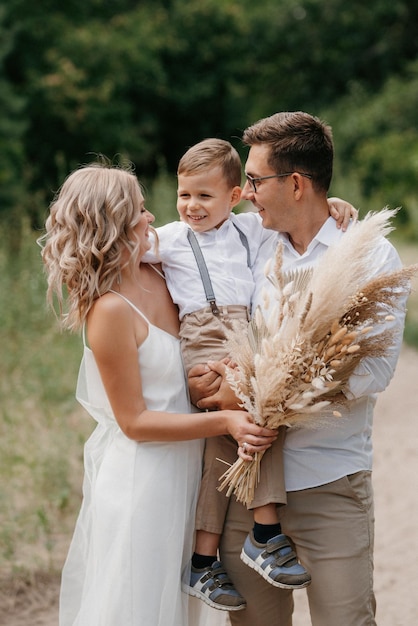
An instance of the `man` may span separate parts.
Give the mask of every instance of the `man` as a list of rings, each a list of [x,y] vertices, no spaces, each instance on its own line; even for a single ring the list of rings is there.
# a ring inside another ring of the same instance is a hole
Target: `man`
[[[291,430],[287,432],[284,450],[285,477],[288,502],[280,511],[282,531],[294,541],[299,558],[313,578],[307,591],[313,626],[375,626],[375,600],[373,590],[373,551],[374,521],[371,477],[372,455],[371,432],[375,394],[384,390],[392,378],[401,347],[405,310],[403,296],[399,308],[374,332],[382,332],[390,325],[398,331],[397,339],[385,357],[364,360],[350,379],[345,394],[348,400],[342,421],[316,430]],[[256,287],[252,306],[262,305],[262,291],[270,287],[263,273],[266,262],[273,257],[279,239],[284,243],[284,270],[297,269],[314,265],[331,244],[336,244],[344,235],[329,218],[327,195],[332,176],[333,146],[331,129],[321,121],[303,112],[279,113],[258,122],[244,131],[243,140],[250,148],[246,164],[246,183],[241,197],[252,202],[261,217],[263,226],[274,231],[261,247],[254,268]],[[233,626],[291,626],[293,607],[291,592],[272,588],[240,561],[240,552],[252,523],[251,514],[231,497],[221,548],[221,559],[237,588],[247,601],[247,609],[230,616]],[[370,277],[402,267],[397,252],[383,237],[374,251]],[[211,372],[195,379],[204,369],[193,371],[190,380],[192,395],[196,401],[205,380],[216,390],[215,374]],[[199,408],[209,408],[222,402],[219,394],[199,401]],[[222,373],[222,366],[213,365],[214,370]]]

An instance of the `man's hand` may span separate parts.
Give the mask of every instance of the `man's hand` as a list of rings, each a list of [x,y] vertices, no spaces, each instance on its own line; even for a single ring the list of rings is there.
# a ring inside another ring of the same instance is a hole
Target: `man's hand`
[[[193,404],[202,410],[209,409],[235,409],[240,408],[236,397],[226,379],[226,367],[231,362],[227,358],[220,361],[210,361],[206,364],[199,365],[195,366],[189,371],[188,380],[191,399]]]

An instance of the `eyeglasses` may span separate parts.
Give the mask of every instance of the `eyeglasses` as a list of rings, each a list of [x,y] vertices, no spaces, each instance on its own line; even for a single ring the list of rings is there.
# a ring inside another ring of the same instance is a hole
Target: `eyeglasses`
[[[257,193],[257,185],[260,181],[274,178],[278,178],[290,176],[295,172],[290,172],[291,173],[286,173],[271,175],[260,177],[254,178],[246,173],[245,176],[248,182],[252,187],[255,193]],[[312,175],[305,173],[300,172],[296,172],[303,176],[307,178],[312,179]]]

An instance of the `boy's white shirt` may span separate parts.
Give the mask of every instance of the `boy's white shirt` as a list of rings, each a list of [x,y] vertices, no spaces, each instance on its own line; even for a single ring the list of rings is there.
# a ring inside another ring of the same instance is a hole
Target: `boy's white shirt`
[[[241,305],[250,307],[254,286],[252,271],[247,262],[247,251],[234,224],[234,222],[247,238],[252,266],[261,244],[272,233],[263,228],[259,214],[250,212],[237,215],[233,213],[219,228],[195,234],[206,263],[218,306]],[[206,307],[207,303],[203,284],[194,254],[187,237],[189,226],[183,222],[177,221],[158,228],[159,250],[158,255],[148,252],[141,260],[152,263],[161,262],[166,279],[167,285],[174,302],[178,305],[180,320],[187,314]]]

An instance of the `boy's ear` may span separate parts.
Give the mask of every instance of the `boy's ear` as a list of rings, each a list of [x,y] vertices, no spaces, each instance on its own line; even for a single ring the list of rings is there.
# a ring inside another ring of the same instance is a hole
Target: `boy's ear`
[[[232,191],[231,194],[231,199],[230,204],[231,202],[231,208],[235,206],[240,202],[241,198],[241,194],[242,190],[240,186],[235,186]]]

